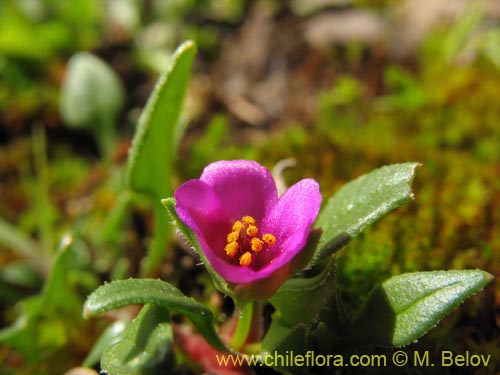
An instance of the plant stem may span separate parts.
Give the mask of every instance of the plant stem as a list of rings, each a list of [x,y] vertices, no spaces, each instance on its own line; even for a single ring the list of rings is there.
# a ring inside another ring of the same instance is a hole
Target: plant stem
[[[50,203],[49,182],[49,174],[47,158],[46,136],[42,125],[34,126],[32,140],[33,154],[35,174],[35,197],[34,202],[38,220],[38,227],[43,250],[48,257],[55,253],[55,249],[53,235],[53,228],[52,224],[53,220],[52,208]]]
[[[128,209],[132,196],[131,192],[128,190],[123,190],[119,195],[115,204],[111,210],[109,214],[109,218],[103,232],[105,241],[115,244],[120,236],[120,228],[128,212]]]
[[[116,126],[115,120],[111,114],[105,112],[105,115],[101,115],[98,123],[98,127],[94,133],[101,153],[105,162],[111,162],[116,143],[117,135],[115,130]]]
[[[242,348],[246,341],[250,330],[253,317],[254,306],[254,302],[250,302],[245,305],[241,311],[236,330],[231,341],[231,346],[234,350],[238,351]]]
[[[148,248],[148,252],[146,257],[141,265],[141,269],[140,273],[142,277],[145,277],[151,273],[154,269],[162,260],[166,252],[166,247],[172,232],[172,226],[169,222],[167,213],[164,207],[163,207],[160,202],[154,204],[154,233],[149,247]]]
[[[47,260],[40,253],[37,243],[33,241],[30,237],[13,225],[2,218],[0,218],[0,243],[1,243],[8,247],[17,254],[24,256],[31,259],[41,273],[43,275],[47,275],[49,267]]]

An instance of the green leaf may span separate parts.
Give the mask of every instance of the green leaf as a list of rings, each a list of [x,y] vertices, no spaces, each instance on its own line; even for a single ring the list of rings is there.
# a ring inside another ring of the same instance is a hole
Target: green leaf
[[[90,352],[87,356],[83,362],[83,367],[92,367],[98,363],[104,351],[108,348],[122,340],[124,337],[126,332],[126,328],[131,324],[131,321],[122,321],[120,320],[113,323],[106,328],[94,344]]]
[[[317,323],[326,306],[332,298],[335,291],[335,263],[332,259],[321,273],[313,277],[307,278],[297,278],[289,280],[282,285],[270,300],[275,309],[270,327],[262,343],[264,354],[278,354],[286,356],[287,353],[305,354],[308,350],[312,349],[311,338],[311,330]],[[307,368],[285,366],[279,363],[274,368],[287,373],[298,374],[308,374]]]
[[[332,296],[335,281],[334,262],[332,261],[321,273],[316,276],[309,278],[299,278],[291,279],[283,284],[273,296],[270,301],[276,309],[274,317],[279,316],[284,323],[291,327],[301,323],[310,324],[318,319],[320,313]]]
[[[124,103],[124,90],[119,79],[112,69],[102,60],[93,54],[86,52],[79,52],[72,56],[68,64],[68,70],[62,86],[60,102],[60,109],[63,119],[69,126],[76,127],[91,127],[97,129],[101,126],[110,124],[101,120],[108,118],[112,119],[112,125],[122,108]]]
[[[7,284],[22,286],[27,288],[34,289],[38,288],[43,282],[42,278],[35,268],[36,266],[29,261],[22,260],[18,261],[12,262],[4,266],[0,266],[0,278],[1,282],[5,282]]]
[[[68,235],[62,239],[62,247],[58,254],[48,280],[44,286],[43,295],[43,303],[45,307],[50,306],[56,306],[61,309],[71,312],[80,311],[82,300],[75,285],[84,280],[81,276],[81,271],[85,270],[89,265],[90,261],[89,255],[83,242]],[[73,283],[72,276],[78,273],[78,278]],[[94,284],[89,287],[94,287]]]
[[[479,270],[465,270],[461,271],[440,271],[411,273],[395,276],[385,281],[372,292],[361,313],[357,318],[354,324],[354,341],[365,344],[386,345],[399,347],[412,343],[433,327],[445,316],[466,299],[480,290],[492,280],[492,276],[486,272]]]
[[[67,73],[61,89],[60,102],[60,111],[65,123],[69,126],[77,128],[86,128],[94,133],[100,148],[107,156],[111,155],[114,146],[117,118],[123,108],[124,102],[124,89],[119,78],[109,66],[99,58],[88,52],[78,52],[69,60]]]
[[[395,208],[409,201],[413,198],[411,186],[418,163],[402,163],[383,167],[366,174],[347,184],[333,196],[329,200],[319,216],[315,226],[323,229],[323,235],[320,241],[314,262],[319,262],[340,249],[357,236],[368,226]]]
[[[139,314],[127,328],[125,332],[122,340],[105,350],[102,356],[101,363],[102,370],[108,374],[115,375],[145,375],[164,374],[169,362],[172,353],[173,339],[173,332],[172,327],[168,320],[169,315],[167,310],[157,305],[148,305],[144,306]]]
[[[196,50],[194,42],[186,42],[177,49],[172,59],[171,63],[160,77],[141,115],[129,155],[128,166],[128,182],[131,189],[136,192],[145,194],[157,200],[170,195],[172,189],[171,178],[175,155],[180,137],[182,123],[179,119],[190,75],[191,66]]]
[[[205,266],[213,281],[217,289],[226,295],[233,296],[233,294],[229,287],[227,282],[212,268],[201,247],[194,232],[187,226],[184,223],[179,217],[175,209],[176,202],[174,198],[168,198],[161,201],[167,210],[180,232],[193,248],[198,255]]]
[[[309,332],[306,324],[299,324],[291,328],[279,318],[273,319],[270,327],[262,343],[262,350],[261,355],[264,357],[271,355],[275,362],[273,368],[284,373],[301,374],[308,374],[307,368],[287,365],[285,358],[288,353],[305,354],[309,348]],[[283,360],[280,360],[278,355],[282,356]]]
[[[18,255],[28,257],[37,261],[41,260],[40,253],[41,252],[37,243],[32,240],[28,235],[21,231],[15,226],[0,217],[0,243],[12,250]]]
[[[115,281],[101,286],[90,295],[87,299],[84,306],[84,318],[92,317],[110,310],[133,304],[155,304],[188,317],[211,346],[220,351],[227,351],[229,350],[216,333],[213,324],[213,314],[206,306],[189,297],[185,296],[182,292],[170,284],[166,282],[156,279],[130,279]]]
[[[186,42],[177,49],[169,65],[160,77],[141,115],[137,129],[134,136],[127,164],[127,183],[131,191],[148,196],[153,203],[155,215],[154,234],[147,257],[141,267],[141,275],[147,275],[162,260],[171,231],[168,225],[167,216],[160,204],[160,198],[172,195],[172,174],[178,145],[183,129],[183,123],[180,119],[185,93],[189,82],[191,66],[196,52],[196,48],[194,42]]]

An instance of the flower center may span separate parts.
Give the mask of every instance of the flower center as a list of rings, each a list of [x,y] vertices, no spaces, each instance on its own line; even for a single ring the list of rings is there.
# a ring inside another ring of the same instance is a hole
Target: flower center
[[[227,236],[227,243],[224,249],[226,256],[235,262],[237,261],[241,266],[247,267],[253,264],[255,265],[259,257],[259,253],[266,249],[274,246],[276,242],[276,237],[272,234],[267,233],[259,237],[259,229],[254,218],[250,216],[244,216],[241,220],[237,220],[232,226],[232,230]]]

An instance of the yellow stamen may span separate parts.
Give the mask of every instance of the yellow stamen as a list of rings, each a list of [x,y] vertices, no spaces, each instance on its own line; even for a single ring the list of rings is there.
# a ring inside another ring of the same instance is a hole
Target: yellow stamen
[[[258,229],[257,226],[253,225],[249,225],[246,231],[247,235],[251,237],[255,237],[258,233]]]
[[[250,225],[255,225],[256,221],[255,220],[252,216],[245,216],[242,218],[242,222],[245,224]]]
[[[228,243],[225,247],[225,249],[226,255],[232,258],[236,255],[239,249],[239,243],[235,241]]]
[[[238,240],[239,236],[239,231],[233,231],[227,235],[227,243],[230,243]]]
[[[263,245],[263,241],[258,238],[253,238],[251,241],[251,247],[254,252],[260,252],[262,249]]]
[[[232,231],[234,231],[234,232],[242,230],[244,228],[244,224],[240,221],[239,220],[235,222],[232,227]]]
[[[264,234],[262,238],[265,243],[269,246],[272,247],[276,242],[276,237],[274,235],[270,234]]]
[[[228,233],[226,237],[227,243],[224,249],[226,255],[230,258],[237,259],[240,265],[246,267],[251,265],[254,261],[253,257],[258,253],[276,244],[276,238],[273,234],[267,233],[260,237],[258,236],[259,232],[259,228],[256,224],[256,220],[251,216],[246,215],[233,223],[231,232]],[[271,262],[275,260],[274,258]]]
[[[252,262],[252,255],[250,252],[246,252],[239,258],[239,262],[241,266],[249,266]]]

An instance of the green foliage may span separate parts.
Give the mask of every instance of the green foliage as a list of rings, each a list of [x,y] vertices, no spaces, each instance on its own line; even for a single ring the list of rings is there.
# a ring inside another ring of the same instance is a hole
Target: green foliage
[[[361,313],[353,324],[354,338],[360,344],[370,344],[399,347],[412,343],[423,335],[464,300],[485,287],[493,278],[489,273],[477,270],[468,270],[466,271],[442,271],[410,273],[392,277],[383,283],[372,292]]]
[[[0,5],[0,113],[4,113],[4,108],[21,110],[19,115],[31,114],[36,110],[46,106],[57,107],[57,87],[53,82],[46,80],[46,76],[54,72],[57,68],[59,56],[67,51],[76,51],[91,48],[97,45],[103,30],[103,9],[102,2],[95,0],[75,0],[70,3],[47,0],[33,2],[27,1],[5,0]]]
[[[196,50],[195,45],[191,42],[186,42],[178,48],[169,65],[159,79],[141,115],[129,155],[128,166],[128,183],[132,191],[145,194],[158,201],[162,198],[172,193],[172,186],[171,177],[177,149],[183,128],[180,116],[190,75],[191,66]]]
[[[213,314],[206,306],[196,301],[192,298],[187,297],[179,290],[168,283],[157,279],[130,279],[115,281],[101,286],[90,295],[87,299],[84,306],[84,317],[88,318],[117,308],[133,304],[155,304],[168,310],[176,312],[188,317],[200,332],[211,345],[221,351],[226,351],[228,350],[215,331],[213,324]]]
[[[306,324],[299,324],[291,328],[282,322],[280,318],[275,318],[270,328],[262,343],[262,350],[264,355],[268,353],[306,353],[311,343],[308,339],[308,330]],[[304,367],[299,367],[287,366],[283,363],[277,363],[274,369],[297,374],[301,374],[308,373],[308,369]]]
[[[172,179],[179,140],[184,129],[181,114],[185,94],[190,76],[191,66],[196,50],[194,43],[186,42],[178,48],[171,61],[159,79],[141,115],[129,154],[127,166],[127,180],[130,191],[146,195],[152,202],[155,211],[155,228],[153,240],[150,246],[148,256],[143,265],[142,274],[148,274],[159,262],[163,258],[166,244],[170,234],[168,227],[167,216],[160,203],[161,198],[172,194]]]
[[[81,290],[89,291],[97,286],[97,281],[92,273],[88,272],[89,260],[85,247],[79,240],[66,237],[57,255],[48,278],[41,293],[35,296],[30,297],[20,302],[21,312],[15,323],[10,326],[0,330],[0,343],[16,349],[31,361],[35,362],[53,355],[74,340],[78,334],[78,330],[84,326],[84,322],[79,318],[83,299]]]
[[[326,266],[320,274],[309,278],[295,278],[284,283],[272,297],[270,301],[276,311],[273,316],[273,325],[275,319],[279,320],[281,325],[285,324],[289,327],[293,327],[299,324],[310,324],[316,322],[319,318],[322,311],[325,307],[326,303],[332,296],[335,291],[335,275],[333,262]]]
[[[323,233],[316,256],[316,261],[320,261],[347,244],[352,239],[358,236],[363,229],[377,220],[393,209],[407,202],[413,198],[411,187],[417,163],[407,163],[383,167],[366,175],[362,176],[346,185],[329,200],[319,216],[315,226],[322,229]]]
[[[132,321],[124,321],[118,320],[107,327],[102,333],[96,341],[94,345],[83,362],[83,366],[87,367],[91,367],[95,365],[99,362],[104,351],[108,348],[116,344],[121,341],[124,337]]]
[[[101,367],[104,372],[115,375],[122,375],[135,374],[139,375],[160,374],[164,373],[165,367],[169,367],[169,361],[172,361],[173,339],[173,332],[172,327],[168,320],[168,311],[157,305],[145,305],[139,314],[125,330],[121,339],[116,343],[106,349],[103,353],[101,361]]]

